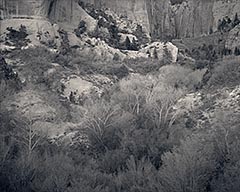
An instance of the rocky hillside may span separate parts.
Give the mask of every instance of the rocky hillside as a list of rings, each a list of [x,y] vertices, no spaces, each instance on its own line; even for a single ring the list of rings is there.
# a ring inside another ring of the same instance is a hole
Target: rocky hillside
[[[0,192],[80,192],[136,192],[239,192],[240,172],[240,37],[239,1],[231,0],[109,0],[0,0],[0,180]]]
[[[217,29],[219,19],[222,19],[226,16],[233,18],[236,13],[240,13],[240,5],[238,0],[232,0],[228,1],[224,0],[213,0],[209,1],[205,0],[194,0],[178,1],[181,3],[172,3],[175,1],[165,0],[159,0],[161,1],[152,0],[126,1],[122,2],[115,0],[107,0],[95,1],[93,0],[89,2],[92,3],[99,8],[109,8],[123,15],[127,16],[134,21],[142,24],[147,31],[149,31],[154,38],[174,38],[195,37],[210,33],[211,30],[216,31]]]
[[[163,61],[166,54],[171,55],[170,60],[174,62],[177,60],[177,48],[173,45],[168,43],[166,46],[162,43],[150,44],[150,38],[148,33],[144,29],[146,26],[138,20],[133,21],[122,17],[110,10],[100,10],[88,3],[79,3],[75,0],[67,1],[59,0],[45,1],[47,0],[29,1],[1,1],[1,18],[0,25],[1,41],[6,43],[1,43],[1,49],[5,49],[14,48],[14,42],[18,40],[13,40],[18,30],[25,28],[28,41],[25,45],[35,46],[44,45],[57,51],[66,42],[70,48],[78,49],[78,52],[86,55],[91,54],[95,55],[99,59],[109,60],[121,58],[144,58],[153,57]],[[138,13],[135,18],[142,15]]]

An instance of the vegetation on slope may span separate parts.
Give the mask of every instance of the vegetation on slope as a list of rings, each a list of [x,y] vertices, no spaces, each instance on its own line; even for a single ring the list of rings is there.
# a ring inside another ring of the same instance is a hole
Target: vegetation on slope
[[[135,59],[120,61],[101,61],[94,59],[93,55],[80,55],[70,48],[66,32],[60,31],[64,40],[58,52],[54,52],[42,47],[29,48],[24,50],[17,49],[3,55],[10,60],[17,62],[11,66],[1,56],[0,61],[0,191],[9,192],[78,192],[146,192],[217,192],[238,191],[240,178],[239,169],[240,150],[239,135],[240,114],[239,99],[240,90],[239,85],[240,76],[239,60],[236,54],[224,60],[213,46],[203,44],[188,53],[198,61],[192,64],[187,60],[167,65],[155,59]],[[61,82],[62,78],[67,78],[72,75],[77,75],[83,78],[89,78],[95,75],[101,75],[110,79],[112,84],[101,86],[102,94],[93,91],[81,97],[81,102],[76,102],[72,92],[67,99],[62,97],[65,88]],[[69,126],[60,137],[54,138],[49,137],[49,126],[58,132]],[[85,24],[81,22],[75,33],[81,38],[82,34],[86,32]],[[14,34],[24,32],[10,30],[10,38],[16,43]],[[25,42],[26,37],[21,35],[21,39]]]
[[[143,74],[127,74],[118,79],[115,85],[105,90],[105,94],[101,98],[90,95],[81,104],[78,119],[81,123],[78,127],[79,131],[87,136],[87,142],[81,143],[75,141],[73,145],[67,145],[61,142],[52,142],[43,134],[32,129],[32,123],[28,120],[15,115],[2,106],[0,118],[1,123],[0,178],[2,191],[67,191],[72,192],[79,191],[151,191],[155,192],[160,191],[166,192],[171,191],[233,191],[238,188],[239,174],[238,175],[239,147],[238,137],[239,127],[239,114],[232,111],[220,109],[214,115],[213,121],[204,124],[197,129],[195,123],[191,123],[199,111],[198,107],[184,122],[186,114],[178,111],[175,107],[179,100],[187,94],[198,90],[205,72],[201,70],[195,70],[177,65],[169,65],[161,67],[159,71],[154,67],[155,62],[144,61],[141,65],[142,69],[138,68],[140,61],[126,63]],[[42,83],[52,85],[50,81],[42,80],[42,74],[50,67],[56,56],[46,50],[40,48],[25,50],[10,57],[18,57],[26,62],[26,73],[35,77],[38,81],[29,81],[26,86],[35,86],[35,90]],[[207,86],[233,86],[238,85],[239,69],[236,61],[224,62],[215,66]],[[7,88],[12,93],[8,93],[0,100],[3,105],[17,91],[13,88]],[[85,60],[85,65],[99,67],[100,63]],[[83,59],[78,62],[72,61],[77,65],[82,65]],[[71,65],[67,65],[65,69],[70,70]],[[5,73],[6,67],[0,69]],[[99,70],[92,68],[96,74]],[[80,67],[81,72],[87,69]],[[10,82],[7,78],[3,82]],[[56,89],[48,85],[51,90]],[[225,73],[227,79],[223,78]],[[81,113],[82,108],[85,112]],[[52,83],[57,80],[53,79]],[[230,179],[233,183],[229,183]]]

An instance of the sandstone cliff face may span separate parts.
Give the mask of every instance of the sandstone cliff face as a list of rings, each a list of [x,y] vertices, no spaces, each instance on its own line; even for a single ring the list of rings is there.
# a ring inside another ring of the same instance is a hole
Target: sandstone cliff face
[[[171,11],[171,5],[170,0],[120,0],[122,1],[116,0],[81,0],[85,3],[93,4],[97,8],[101,9],[104,8],[108,8],[117,13],[123,16],[127,16],[132,21],[142,25],[144,30],[152,35],[153,38],[163,38],[167,36],[172,36],[174,33],[174,28],[172,16]]]
[[[38,17],[47,17],[50,5],[53,0],[1,0],[0,3],[0,13],[1,19],[21,18],[33,17],[35,18]]]
[[[205,34],[209,34],[210,31],[216,31],[218,23],[218,20],[223,18],[226,16],[233,18],[236,13],[240,13],[240,5],[239,0],[187,0],[181,4],[179,4],[172,6],[169,0],[99,0],[82,0],[83,2],[88,3],[94,4],[98,8],[109,8],[118,13],[124,15],[128,16],[133,21],[141,24],[152,36],[154,38],[166,39],[171,38],[197,37]]]
[[[213,26],[213,12],[212,14],[213,6],[213,1],[205,0],[190,0],[190,1],[182,3],[182,4],[178,6],[173,8],[176,34],[174,35],[178,38],[185,37],[194,37],[199,36],[203,34],[208,34],[210,30]]]
[[[172,7],[176,36],[177,38],[188,37],[197,37],[205,34],[209,34],[210,30],[215,31],[217,30],[218,21],[226,16],[233,18],[236,13],[240,14],[240,4],[238,0],[188,0],[188,1],[181,4],[182,5],[177,5]]]
[[[80,20],[84,19],[87,23],[89,28],[93,28],[95,23],[97,22],[93,19],[79,6],[75,0],[67,0],[69,1],[63,0],[0,0],[0,7],[1,15],[0,19],[33,19],[50,20],[59,23],[61,27],[71,30],[75,29],[78,25]]]
[[[87,28],[91,31],[94,30],[94,29],[96,25],[96,21],[85,12],[78,4],[76,0],[67,0],[69,1],[63,0],[52,0],[52,3],[49,5],[48,10],[48,19],[59,24],[60,26],[61,27],[69,31],[72,31],[78,27],[80,21],[84,19],[87,24]]]
[[[174,21],[172,13],[170,0],[146,0],[148,9],[148,15],[150,26],[150,31],[151,35],[154,39],[157,38],[164,39],[168,39],[172,37],[174,37],[175,33],[174,25]]]
[[[82,0],[82,2],[87,3],[93,4],[95,7],[99,9],[108,8],[122,16],[126,16],[131,20],[142,25],[145,31],[150,31],[150,21],[151,21],[148,16],[148,1],[144,0],[97,0]]]
[[[119,14],[126,16],[131,20],[142,25],[145,30],[151,34],[153,38],[167,39],[172,38],[197,37],[205,34],[209,34],[210,31],[216,31],[218,23],[218,20],[228,16],[232,19],[237,12],[240,16],[240,5],[239,0],[187,0],[181,4],[179,4],[172,6],[169,0],[88,0],[82,0],[83,2],[92,4],[99,8],[108,8]],[[25,17],[37,17],[46,18],[59,23],[64,24],[64,26],[71,29],[76,28],[81,19],[87,20],[88,25],[94,27],[90,24],[95,22],[94,20],[86,14],[84,10],[78,5],[76,0],[1,0],[0,5],[1,19]]]

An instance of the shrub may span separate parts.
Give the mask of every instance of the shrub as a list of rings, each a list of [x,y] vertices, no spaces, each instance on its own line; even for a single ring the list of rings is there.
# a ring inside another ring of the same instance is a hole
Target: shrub
[[[81,20],[79,24],[77,29],[74,30],[75,33],[77,37],[81,37],[81,35],[87,31],[87,29],[86,22],[83,20]]]
[[[229,87],[238,85],[240,81],[240,68],[239,61],[237,60],[225,60],[215,65],[215,69],[213,69],[211,78],[209,79],[208,84],[209,87],[215,87],[219,88],[228,86]]]
[[[9,28],[8,26],[7,31],[8,31],[7,36],[7,40],[10,41],[10,45],[12,45],[18,48],[20,48],[24,46],[28,46],[27,45],[30,41],[30,40],[26,38],[28,36],[26,28],[26,26],[21,25],[19,29],[20,30],[16,30],[11,27]]]
[[[200,84],[202,80],[205,73],[206,73],[206,69],[198,70],[192,71],[194,70],[177,65],[168,65],[161,68],[159,69],[160,73],[159,77],[161,82],[163,82],[168,85],[177,88],[191,90],[195,90]]]
[[[124,64],[137,73],[143,74],[145,75],[149,73],[154,73],[159,70],[158,69],[164,65],[164,62],[159,61],[158,59],[146,58],[138,58],[134,59],[126,59],[122,62],[124,62]]]
[[[122,172],[118,175],[116,179],[116,183],[117,189],[122,189],[122,191],[134,192],[137,191],[143,191],[154,192],[161,191],[161,185],[156,176],[157,175],[157,171],[156,170],[149,160],[146,159],[136,160],[132,155],[127,162],[127,168],[126,172]]]
[[[157,167],[159,166],[161,159],[161,154],[172,147],[171,140],[171,128],[177,117],[172,108],[177,100],[185,93],[183,91],[162,83],[158,78],[151,76],[132,75],[129,78],[123,79],[119,82],[119,89],[112,97],[113,101],[121,106],[121,108],[127,111],[135,117],[135,127],[126,131],[124,140],[122,144],[127,151],[137,159],[145,157],[149,158],[152,163]]]
[[[84,117],[84,129],[85,129],[92,147],[98,153],[102,153],[111,150],[117,149],[120,145],[121,139],[120,134],[121,136],[121,131],[116,125],[119,119],[121,114],[119,108],[103,101],[97,101],[86,105],[87,111]]]
[[[163,164],[159,171],[161,183],[163,184],[163,191],[170,192],[198,191],[202,192],[206,191],[209,183],[208,183],[215,169],[216,164],[214,156],[214,151],[213,144],[209,142],[205,135],[203,143],[201,136],[192,136],[192,138],[189,138],[183,141],[179,148],[174,149],[172,152],[168,152],[164,154],[162,158],[163,160]]]

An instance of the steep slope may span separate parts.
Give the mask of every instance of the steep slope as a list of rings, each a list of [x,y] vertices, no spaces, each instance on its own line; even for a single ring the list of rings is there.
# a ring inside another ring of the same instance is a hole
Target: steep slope
[[[87,3],[93,4],[96,8],[100,9],[105,8],[109,8],[113,11],[119,14],[124,16],[128,16],[129,19],[137,23],[141,24],[146,31],[150,31],[150,20],[148,17],[148,11],[147,2],[144,0],[131,0],[133,1],[125,0],[120,0],[122,1],[116,0],[82,0],[82,2]]]
[[[14,47],[14,43],[11,42],[9,31],[20,30],[22,26],[25,26],[27,35],[32,45],[44,45],[48,47],[57,49],[61,46],[63,39],[63,35],[68,41],[69,47],[75,47],[80,54],[87,55],[94,55],[97,59],[109,60],[118,57],[122,60],[127,57],[134,58],[145,57],[143,58],[155,57],[162,61],[165,57],[169,57],[171,61],[176,62],[177,49],[174,45],[169,47],[162,44],[158,44],[150,45],[150,48],[145,48],[144,51],[133,52],[141,49],[141,43],[147,35],[142,29],[137,30],[139,23],[145,25],[145,30],[149,31],[148,14],[148,10],[149,4],[142,0],[137,2],[133,1],[127,1],[124,3],[117,1],[94,1],[93,3],[98,7],[106,6],[110,7],[118,12],[125,10],[127,15],[134,19],[137,23],[133,23],[126,18],[124,19],[112,14],[112,11],[106,11],[98,10],[91,6],[80,6],[76,0],[64,1],[66,0],[30,0],[26,1],[20,0],[1,1],[2,12],[1,16],[2,20],[0,21],[1,27],[0,31],[1,35],[1,40],[6,43],[1,45],[1,49],[5,49],[9,45]],[[79,26],[81,20],[84,24],[86,29],[82,34],[77,34],[76,30]],[[119,49],[135,50],[129,53],[123,52]],[[154,13],[159,10],[152,7],[151,9]],[[67,33],[64,35],[60,34],[62,29]],[[126,43],[127,37],[130,40],[128,44]],[[156,24],[162,20],[155,20]],[[132,49],[134,43],[135,42],[136,47]],[[166,30],[162,27],[160,31]],[[164,13],[165,16],[169,15]]]
[[[119,14],[123,16],[127,16],[131,20],[142,25],[144,30],[151,34],[154,38],[158,37],[163,38],[174,35],[174,30],[172,21],[171,16],[171,5],[170,0],[120,0],[122,1],[116,0],[82,0],[82,2],[87,3],[93,4],[98,9],[108,8]]]
[[[94,4],[98,8],[109,8],[122,15],[127,16],[132,20],[143,25],[145,29],[151,34],[153,38],[158,38],[163,39],[174,38],[197,37],[205,34],[209,34],[211,30],[212,31],[216,31],[218,24],[219,19],[223,19],[226,15],[227,16],[232,19],[236,13],[240,13],[240,4],[238,0],[189,0],[183,1],[183,3],[172,5],[170,0],[133,0],[129,1],[125,0],[124,1],[110,0],[81,0],[86,3],[90,3]]]

